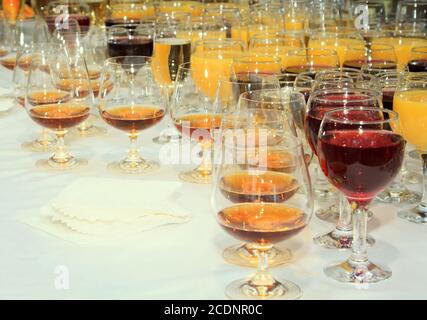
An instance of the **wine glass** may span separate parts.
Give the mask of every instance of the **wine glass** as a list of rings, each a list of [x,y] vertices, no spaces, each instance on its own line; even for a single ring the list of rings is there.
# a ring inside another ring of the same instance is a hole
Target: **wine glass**
[[[298,37],[292,38],[288,36],[286,37],[282,36],[278,34],[257,34],[251,37],[249,45],[249,52],[267,55],[278,56],[282,61],[282,68],[285,68],[286,54],[289,51],[295,49],[304,48],[305,46],[302,38]]]
[[[318,154],[323,171],[331,183],[341,192],[345,195],[352,208],[353,226],[353,237],[352,254],[346,261],[326,267],[324,270],[327,276],[342,282],[357,283],[372,283],[384,280],[391,276],[391,271],[368,260],[367,249],[367,208],[377,194],[391,183],[399,171],[403,161],[406,142],[400,133],[399,124],[399,115],[395,112],[383,109],[360,106],[348,108],[333,110],[325,114],[319,132]]]
[[[161,0],[158,6],[158,11],[161,12],[167,13],[174,12],[179,12],[190,13],[193,18],[202,16],[202,5],[200,2],[196,1],[185,1],[165,0]]]
[[[155,10],[154,6],[152,2],[143,2],[136,0],[110,0],[110,4],[107,8],[106,13],[105,25],[108,27],[119,24],[126,24],[130,28],[132,28],[143,21],[149,21],[154,20],[155,16]]]
[[[422,72],[412,73],[408,73],[401,74],[396,90],[393,102],[393,110],[399,114],[402,129],[401,133],[406,140],[416,148],[420,155],[423,163],[423,193],[421,201],[417,207],[406,210],[402,210],[398,212],[398,216],[406,220],[417,223],[426,223],[427,201],[427,157],[426,153],[427,147],[427,142],[424,134],[421,134],[427,122],[426,111],[427,73]]]
[[[313,78],[316,73],[322,70],[334,68],[338,68],[340,66],[339,61],[337,54],[335,50],[327,49],[320,49],[308,48],[306,49],[297,49],[288,51],[286,55],[286,60],[284,61],[285,67],[285,73],[291,73],[298,74],[303,72],[310,73]]]
[[[69,129],[79,124],[88,118],[94,102],[87,69],[85,62],[79,55],[69,55],[66,49],[61,46],[52,46],[52,50],[41,52],[39,56],[33,58],[29,72],[25,103],[26,109],[32,120],[43,127],[54,131],[57,138],[57,144],[53,155],[47,160],[40,160],[35,164],[42,169],[67,170],[88,164],[86,160],[75,158],[68,152],[64,142],[64,137]],[[48,66],[50,72],[46,72]],[[72,82],[72,86],[66,85]]]
[[[306,135],[313,152],[318,156],[318,137],[320,124],[326,112],[339,108],[349,108],[357,106],[372,107],[381,108],[380,94],[374,91],[350,88],[342,88],[340,89],[333,89],[314,91],[310,97],[307,108],[308,108],[306,122]],[[331,221],[338,213],[338,219],[334,230],[326,234],[318,236],[314,239],[314,243],[323,247],[335,249],[346,249],[351,247],[353,241],[351,223],[351,211],[343,197],[340,194],[336,207],[333,206],[326,209],[320,209],[316,214],[323,220],[327,220]],[[330,189],[321,172],[317,172],[316,179],[314,183],[315,189],[321,196],[324,191]],[[367,240],[369,245],[373,245],[374,241],[370,236]]]
[[[312,48],[323,49],[331,49],[336,51],[340,62],[340,66],[342,67],[345,59],[346,53],[349,47],[359,47],[364,46],[363,38],[361,37],[360,33],[354,30],[350,29],[335,28],[335,30],[330,30],[326,31],[322,29],[312,31],[308,45],[308,47]]]
[[[60,1],[53,1],[48,4],[47,11],[48,15],[45,19],[48,24],[57,23],[59,18],[62,22],[62,24],[66,24],[69,19],[77,21],[80,28],[82,34],[86,35],[89,30],[91,22],[90,15],[90,10],[89,6],[81,1],[75,0],[70,0],[66,2]]]
[[[259,262],[257,272],[248,279],[236,280],[226,288],[226,295],[233,299],[298,299],[302,294],[301,289],[292,282],[274,278],[268,271],[269,263],[268,257],[273,245],[299,233],[309,222],[313,209],[312,191],[306,165],[302,153],[301,146],[289,132],[283,112],[273,109],[253,108],[255,103],[258,107],[260,102],[242,100],[238,109],[224,116],[219,140],[220,144],[217,165],[215,169],[215,181],[211,201],[214,215],[222,228],[229,234],[237,239],[253,243],[258,255]],[[268,153],[273,151],[285,155],[289,165],[285,171],[275,171],[268,168]]]
[[[204,39],[227,39],[227,30],[229,27],[226,23],[222,16],[214,14],[215,15],[209,15],[204,12],[203,16],[197,17],[192,17],[192,25],[193,41]]]
[[[306,14],[306,0],[293,0],[291,1],[286,1],[283,8],[284,14],[285,30],[290,31],[297,31],[304,30],[305,26]]]
[[[133,28],[128,28],[127,24],[117,24],[112,26],[107,29],[107,41],[108,55],[109,57],[128,56],[152,56],[155,30],[153,25],[149,23],[145,24],[139,24]]]
[[[187,182],[204,184],[211,183],[212,173],[212,130],[218,129],[221,122],[221,115],[216,113],[214,101],[217,88],[218,82],[210,77],[208,70],[192,62],[180,65],[175,84],[174,94],[172,98],[171,109],[171,117],[175,126],[182,135],[197,143],[201,150],[201,163],[196,169],[178,174],[180,179]]]
[[[28,47],[24,47],[19,50],[17,54],[16,66],[14,70],[13,79],[15,101],[16,101],[18,105],[25,107],[26,88],[27,88],[28,76],[30,69],[31,63],[34,57],[40,54],[46,45],[46,43],[42,44],[33,44]],[[54,140],[51,136],[46,128],[43,128],[42,131],[36,139],[31,141],[25,142],[20,146],[26,151],[39,152],[50,151],[54,145]]]
[[[242,22],[243,16],[242,18],[241,10],[237,7],[231,7],[223,6],[227,4],[218,3],[220,4],[216,6],[210,6],[206,3],[203,13],[203,17],[219,17],[222,21],[222,27],[225,31],[226,38],[232,38],[232,32],[233,28],[239,28]],[[209,38],[213,38],[210,35]]]
[[[427,46],[423,46],[421,47],[416,47],[412,48],[410,58],[410,60],[407,65],[409,72],[427,72]]]
[[[338,4],[333,2],[315,1],[311,1],[307,8],[307,14],[308,28],[311,30],[318,30],[322,29],[325,30],[329,28],[343,25],[343,22],[340,10]]]
[[[427,2],[414,0],[412,1],[399,1],[396,12],[396,23],[398,27],[410,28],[414,31],[416,30],[425,29],[427,25]]]
[[[362,69],[363,66],[366,65],[370,68],[383,69],[396,69],[397,65],[397,60],[394,48],[390,45],[381,43],[377,42],[370,43],[365,46],[360,45],[360,46],[349,47],[346,53],[344,61],[343,66],[349,68]]]
[[[9,37],[8,42],[10,43],[12,50],[16,50],[15,42],[17,37],[16,36],[20,33],[17,29],[17,22],[21,12],[22,8],[22,1],[2,1],[3,11],[3,15],[7,24],[6,26],[7,30],[7,33]]]
[[[167,105],[164,101],[157,86],[154,81],[152,73],[151,58],[142,56],[128,56],[124,57],[115,57],[107,59],[104,68],[101,80],[101,86],[99,96],[99,112],[102,119],[111,126],[119,130],[126,132],[130,140],[130,147],[126,158],[109,164],[108,168],[113,171],[120,173],[136,174],[149,172],[158,168],[159,164],[142,158],[137,148],[137,139],[141,131],[145,130],[154,126],[160,122],[167,113]]]

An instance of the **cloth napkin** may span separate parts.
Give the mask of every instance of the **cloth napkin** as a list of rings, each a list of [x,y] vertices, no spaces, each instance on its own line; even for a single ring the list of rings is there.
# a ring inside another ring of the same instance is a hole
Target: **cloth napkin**
[[[25,218],[23,222],[60,238],[82,244],[117,241],[163,225],[184,223],[190,220],[190,215],[188,210],[178,204],[180,195],[181,183],[169,181],[152,181],[130,180],[95,178],[81,178],[70,184],[55,198],[50,201],[40,209],[39,215]]]

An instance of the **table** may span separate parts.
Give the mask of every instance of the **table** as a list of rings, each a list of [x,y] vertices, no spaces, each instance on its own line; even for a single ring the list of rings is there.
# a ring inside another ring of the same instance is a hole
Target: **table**
[[[225,299],[224,288],[232,281],[249,275],[253,270],[227,264],[220,256],[224,247],[237,243],[218,226],[210,210],[210,185],[183,184],[182,194],[193,216],[189,224],[166,226],[141,234],[137,241],[104,246],[81,246],[58,239],[22,223],[19,219],[30,214],[37,214],[39,209],[76,178],[93,176],[118,177],[106,170],[106,164],[123,156],[128,144],[126,135],[109,127],[106,136],[74,140],[71,144],[72,154],[89,159],[89,166],[83,170],[72,172],[43,172],[35,168],[34,164],[37,159],[46,158],[48,154],[24,152],[20,147],[21,142],[34,138],[40,129],[30,119],[23,108],[15,107],[9,115],[0,118],[0,130],[2,134],[0,148],[0,182],[2,191],[0,195],[0,298],[5,299],[185,299]],[[427,299],[427,254],[427,226],[411,224],[396,217],[396,207],[376,203],[372,208],[376,216],[369,224],[369,232],[378,242],[368,251],[373,261],[387,265],[393,272],[392,278],[364,289],[336,282],[324,276],[322,268],[331,262],[345,259],[349,253],[324,249],[315,246],[312,241],[313,236],[329,231],[333,226],[314,217],[308,228],[285,244],[294,252],[292,263],[272,269],[272,274],[297,283],[303,290],[303,299]],[[128,178],[142,181],[151,179],[176,180],[177,174],[184,166],[162,166],[159,171],[142,176]],[[142,155],[152,159],[158,156],[159,147],[150,141],[161,128],[153,128],[141,134]],[[56,271],[64,265],[69,273],[69,288],[65,290],[55,288]],[[0,87],[10,87],[11,72],[0,70]]]

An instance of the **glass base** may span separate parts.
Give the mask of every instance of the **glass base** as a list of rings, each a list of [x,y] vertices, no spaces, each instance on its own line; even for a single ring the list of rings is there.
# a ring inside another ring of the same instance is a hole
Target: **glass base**
[[[329,249],[335,249],[344,250],[351,249],[352,245],[353,237],[353,231],[341,231],[337,229],[323,235],[315,237],[313,240],[316,245]],[[367,236],[367,245],[372,247],[375,243],[375,239],[370,236]]]
[[[413,159],[417,160],[421,160],[421,157],[418,151],[417,150],[413,150],[409,152],[408,151],[408,156]]]
[[[71,157],[65,162],[60,162],[56,161],[51,157],[52,158],[39,160],[36,163],[36,167],[37,167],[44,170],[57,170],[59,171],[75,169],[88,165],[88,161],[84,159],[79,159],[72,157]]]
[[[112,171],[117,173],[130,174],[142,174],[147,173],[158,170],[160,166],[157,162],[147,161],[142,159],[137,162],[131,162],[126,160],[113,162],[108,164],[107,168]]]
[[[180,179],[186,182],[204,184],[210,184],[212,181],[212,176],[210,173],[206,173],[202,171],[196,169],[191,171],[187,172],[180,173],[179,176]]]
[[[21,147],[24,151],[33,152],[44,152],[53,151],[56,144],[56,140],[52,138],[51,140],[39,140],[37,139],[35,140],[22,143]]]
[[[223,253],[223,257],[226,262],[236,265],[246,267],[251,267],[255,268],[258,267],[258,258],[255,250],[251,248],[249,244],[241,244],[226,248]],[[268,257],[269,267],[273,267],[281,265],[289,262],[292,258],[292,254],[290,250],[282,246],[275,245],[269,252]]]
[[[274,283],[263,286],[255,286],[251,284],[250,279],[241,279],[233,282],[227,286],[225,293],[227,297],[233,300],[294,300],[298,299],[302,296],[302,292],[300,288],[295,284],[291,282],[282,280],[274,280]]]
[[[321,220],[329,222],[335,224],[337,224],[339,217],[339,211],[338,206],[335,204],[325,208],[316,210],[315,215]],[[370,211],[368,211],[368,219],[370,219],[373,217],[373,213]]]
[[[418,207],[413,207],[415,208],[403,210],[398,212],[398,217],[399,217],[410,222],[419,224],[423,224],[427,223],[427,213],[422,212],[418,210]]]
[[[421,195],[418,193],[409,190],[409,189],[405,188],[403,191],[399,192],[390,192],[390,190],[386,190],[377,196],[376,199],[381,202],[387,203],[400,204],[404,205],[407,204],[415,204],[420,202],[421,200]]]
[[[107,133],[107,129],[105,127],[101,127],[93,125],[92,125],[88,127],[77,127],[72,130],[69,134],[69,138],[88,137],[100,136],[105,134]]]
[[[349,260],[329,266],[324,269],[324,273],[329,277],[338,281],[342,282],[359,284],[364,283],[375,283],[389,278],[392,274],[392,272],[386,268],[372,263],[368,261],[362,263],[358,263],[352,262],[349,258]]]
[[[182,136],[177,134],[176,136],[164,135],[158,136],[152,139],[153,143],[162,145],[165,144],[169,143],[172,139],[175,140],[181,140],[182,138]]]

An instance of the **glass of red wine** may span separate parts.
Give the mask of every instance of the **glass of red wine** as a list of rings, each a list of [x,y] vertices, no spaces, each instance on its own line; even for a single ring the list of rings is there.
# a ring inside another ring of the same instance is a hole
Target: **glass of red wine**
[[[391,276],[391,271],[368,260],[367,249],[367,210],[369,205],[379,193],[391,183],[399,171],[403,162],[406,142],[400,134],[398,113],[389,110],[366,107],[362,103],[360,106],[333,110],[326,113],[320,127],[317,147],[322,169],[330,182],[341,192],[345,195],[352,209],[353,223],[353,235],[352,254],[346,261],[326,267],[324,270],[327,276],[342,282],[355,283],[372,283],[384,280]]]
[[[48,14],[45,19],[48,25],[50,33],[54,31],[56,27],[66,25],[69,20],[73,20],[77,21],[79,26],[82,33],[85,34],[89,31],[90,25],[90,10],[89,6],[81,1],[75,0],[65,1],[54,1],[49,4],[47,10]]]
[[[346,88],[341,89],[321,90],[313,92],[309,100],[306,121],[306,135],[313,152],[317,155],[318,138],[318,134],[321,122],[325,113],[338,108],[347,108],[357,106],[374,107],[381,108],[380,94],[376,91]],[[332,249],[347,249],[351,247],[352,243],[351,211],[342,196],[339,194],[337,203],[329,207],[320,209],[315,213],[321,220],[325,220],[336,223],[336,227],[331,232],[315,237],[314,242],[320,246]],[[314,181],[315,190],[321,195],[327,190],[331,190],[331,186],[325,179],[323,174],[318,170]],[[375,242],[370,236],[367,241],[371,245]],[[335,192],[329,191],[335,195],[336,196]]]
[[[152,56],[153,52],[153,43],[155,31],[154,26],[150,24],[141,24],[133,29],[126,28],[126,25],[115,25],[108,28],[107,35],[107,45],[109,57],[140,56]]]
[[[410,72],[427,72],[427,46],[422,46],[424,47],[418,47],[412,48],[410,58],[410,60],[407,67]]]
[[[366,46],[364,45],[348,47],[344,60],[343,66],[349,68],[353,68],[361,70],[363,66],[367,65],[371,68],[384,69],[397,69],[397,60],[395,51],[393,46],[385,44],[379,43],[367,43]]]

